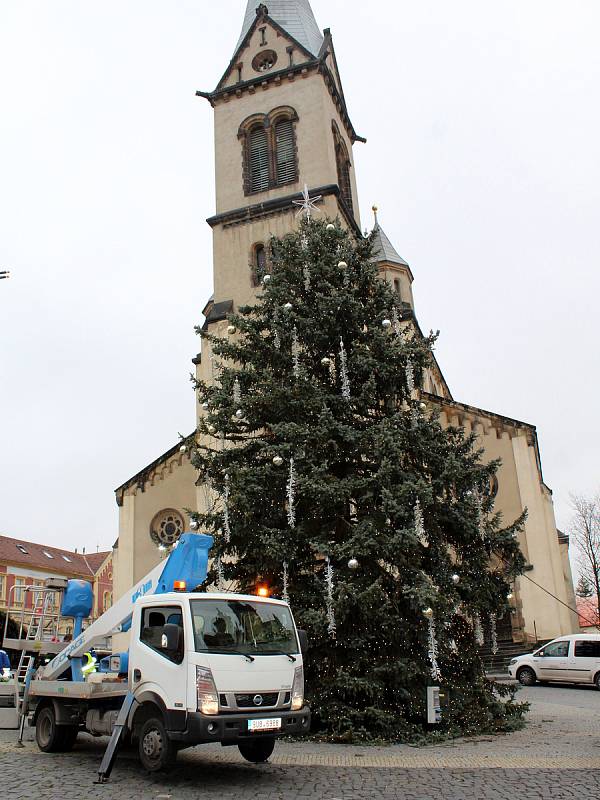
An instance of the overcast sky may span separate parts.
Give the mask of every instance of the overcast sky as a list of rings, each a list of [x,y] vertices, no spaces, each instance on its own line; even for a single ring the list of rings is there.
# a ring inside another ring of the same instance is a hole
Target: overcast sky
[[[110,548],[119,530],[113,490],[175,443],[178,431],[189,432],[194,426],[194,397],[188,378],[199,344],[193,331],[212,289],[211,236],[204,219],[214,213],[213,131],[211,107],[193,93],[213,89],[232,55],[242,23],[246,0],[101,0],[0,0],[0,269],[11,269],[12,280],[0,281],[0,533],[66,547]],[[559,526],[569,526],[569,491],[590,492],[598,486],[599,421],[598,325],[600,229],[600,4],[595,0],[442,0],[358,2],[345,0],[312,0],[319,27],[331,27],[353,124],[369,143],[354,147],[363,224],[371,224],[371,205],[379,204],[381,225],[414,272],[416,308],[422,329],[442,329],[437,355],[455,399],[538,425],[545,480],[553,490]]]

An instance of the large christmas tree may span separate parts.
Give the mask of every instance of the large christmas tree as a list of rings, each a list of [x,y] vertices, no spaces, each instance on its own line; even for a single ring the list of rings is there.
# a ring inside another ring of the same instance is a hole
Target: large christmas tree
[[[442,728],[463,733],[505,728],[519,709],[501,702],[485,679],[477,648],[487,628],[493,640],[495,619],[507,612],[510,583],[524,565],[515,536],[522,519],[505,528],[494,511],[490,488],[498,463],[483,464],[474,437],[439,424],[433,401],[420,393],[424,372],[431,363],[434,337],[423,337],[411,319],[402,319],[403,309],[371,259],[371,239],[357,240],[340,225],[309,219],[301,221],[298,232],[271,243],[271,256],[256,304],[231,317],[226,337],[201,331],[212,360],[213,382],[196,386],[204,415],[191,447],[200,479],[207,487],[208,508],[193,519],[215,534],[215,560],[210,580],[252,593],[265,583],[274,595],[289,600],[298,625],[308,630],[311,646],[306,672],[307,695],[313,711],[313,727],[339,739],[368,738],[407,739],[424,729],[427,685],[448,687],[451,703]]]

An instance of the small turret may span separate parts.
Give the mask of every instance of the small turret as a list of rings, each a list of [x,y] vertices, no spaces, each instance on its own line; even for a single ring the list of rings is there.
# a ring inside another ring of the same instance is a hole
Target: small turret
[[[374,225],[372,233],[373,241],[373,257],[385,279],[389,282],[398,296],[403,306],[408,307],[414,312],[414,303],[412,290],[413,274],[408,264],[399,254],[383,230],[378,220],[378,207],[373,205],[374,219]]]

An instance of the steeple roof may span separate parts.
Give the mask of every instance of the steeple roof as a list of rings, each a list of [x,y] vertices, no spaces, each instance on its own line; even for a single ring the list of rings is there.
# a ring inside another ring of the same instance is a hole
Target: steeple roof
[[[376,217],[376,222],[373,231],[373,257],[376,262],[385,262],[409,267],[408,263],[399,255],[380,225]]]
[[[268,8],[268,15],[298,42],[316,57],[319,53],[324,40],[313,13],[309,0],[264,0],[248,0],[248,2],[241,35],[236,47],[237,51],[256,18],[257,10],[261,4]]]

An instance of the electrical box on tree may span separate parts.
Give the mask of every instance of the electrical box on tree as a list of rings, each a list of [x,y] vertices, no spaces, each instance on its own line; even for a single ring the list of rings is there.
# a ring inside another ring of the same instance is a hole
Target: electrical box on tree
[[[449,699],[447,690],[437,687],[427,687],[427,720],[428,724],[440,724],[442,720],[442,714],[443,710],[448,708]]]

